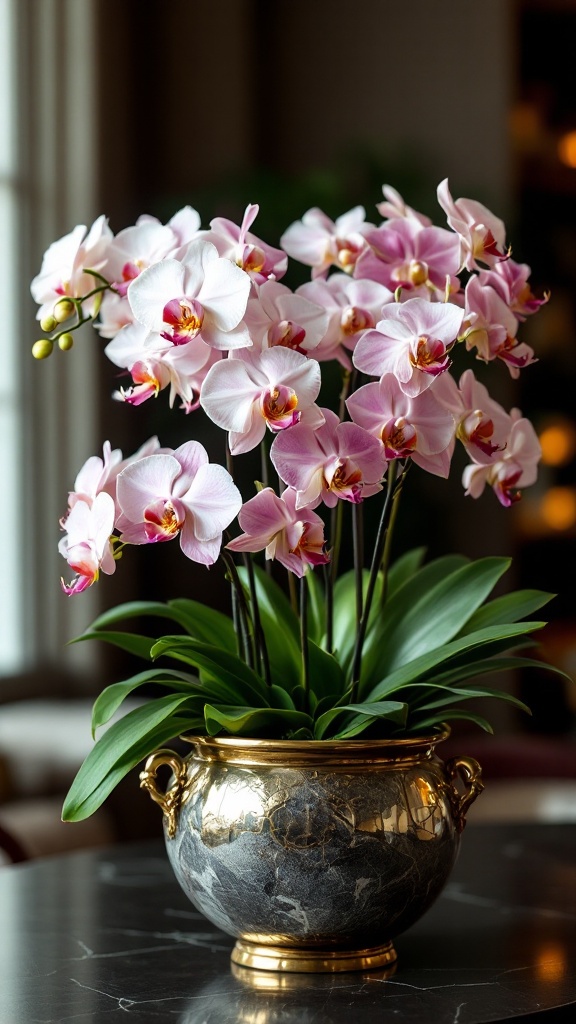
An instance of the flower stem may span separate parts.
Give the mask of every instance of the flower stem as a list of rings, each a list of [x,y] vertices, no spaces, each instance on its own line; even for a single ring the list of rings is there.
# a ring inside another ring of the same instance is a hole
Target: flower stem
[[[330,519],[330,544],[331,560],[326,569],[325,577],[326,585],[326,603],[325,601],[327,648],[328,652],[332,653],[333,639],[334,586],[336,582],[342,534],[342,527],[343,509],[342,502],[338,501],[336,506],[332,508]]]
[[[392,501],[392,507],[384,548],[381,565],[382,580],[381,601],[381,608],[386,603],[388,586],[388,572],[390,561],[391,550],[395,524],[398,512],[399,504],[405,478],[411,465],[411,461],[406,462],[393,494]]]
[[[302,659],[302,681],[305,697],[305,713],[310,714],[310,690],[309,667],[308,628],[308,589],[305,576],[300,579],[300,632]]]
[[[398,485],[396,483],[397,471],[397,463],[391,462],[388,472],[388,485],[374,548],[363,612],[359,624],[352,665],[352,682],[351,703],[357,702],[362,664],[362,655],[375,587],[383,555],[387,532],[393,505],[393,497],[396,487],[401,486],[402,476]]]
[[[355,580],[356,602],[356,612],[357,622],[360,623],[363,611],[363,563],[364,559],[363,540],[363,507],[361,503],[352,505],[353,539],[353,553]]]
[[[236,600],[242,643],[242,647],[244,659],[251,669],[255,667],[254,652],[250,627],[250,617],[245,595],[233,557],[222,547],[221,555],[229,574],[232,586],[233,602]]]
[[[247,553],[244,558],[249,584],[256,648],[257,658],[263,671],[264,678],[267,686],[271,686],[271,678],[269,658],[265,636],[261,621],[255,579],[254,567],[252,557]]]

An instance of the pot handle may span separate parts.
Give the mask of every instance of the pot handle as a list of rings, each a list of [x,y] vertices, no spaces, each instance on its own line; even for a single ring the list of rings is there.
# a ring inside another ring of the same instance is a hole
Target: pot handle
[[[163,812],[163,816],[169,837],[174,838],[177,826],[177,819],[183,791],[187,777],[187,766],[181,757],[175,752],[169,749],[160,749],[150,756],[146,761],[144,769],[140,774],[140,787],[147,790],[154,801],[159,804]],[[164,793],[158,786],[156,778],[158,769],[165,765],[169,766],[173,773],[173,779]]]
[[[480,764],[472,757],[462,756],[449,759],[445,765],[450,782],[449,792],[456,829],[459,833],[464,829],[466,822],[466,812],[471,805],[484,788],[484,784],[482,780],[482,770]],[[456,780],[460,781],[465,788],[462,794],[456,786]]]

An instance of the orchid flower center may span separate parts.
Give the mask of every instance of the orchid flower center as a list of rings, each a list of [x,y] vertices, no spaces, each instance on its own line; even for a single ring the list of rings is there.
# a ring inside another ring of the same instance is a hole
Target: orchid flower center
[[[346,273],[352,273],[355,264],[362,250],[362,246],[356,243],[350,238],[343,239],[335,238],[336,252],[336,262]]]
[[[324,551],[324,546],[323,527],[319,524],[297,522],[294,527],[300,532],[300,536],[294,546],[290,548],[290,553],[299,557],[311,564],[323,564],[327,561],[327,557]]]
[[[171,327],[171,333],[165,332],[162,336],[176,345],[184,344],[196,337],[201,330],[204,318],[204,310],[201,304],[195,299],[184,298],[172,300],[165,305],[163,312],[163,321]]]
[[[342,310],[340,324],[342,331],[347,337],[355,334],[362,330],[375,327],[375,320],[370,312],[360,307],[353,306],[349,306]]]
[[[382,428],[381,435],[381,439],[384,445],[387,459],[400,458],[404,458],[410,456],[416,447],[417,441],[417,433],[414,427],[405,417],[399,417],[393,420],[389,420]]]
[[[177,508],[170,499],[158,499],[147,507],[144,513],[145,531],[150,542],[170,540],[178,534],[184,522],[184,517],[178,514]]]
[[[290,320],[281,320],[271,325],[268,331],[268,342],[270,347],[279,346],[289,348],[304,354],[303,350],[300,347],[306,336],[306,331],[298,324]]]
[[[266,260],[266,253],[257,245],[246,244],[242,248],[240,253],[236,261],[237,266],[248,273],[258,273],[263,270]]]
[[[448,368],[449,362],[444,344],[439,339],[433,339],[426,335],[422,335],[416,340],[415,349],[411,351],[409,359],[411,364],[414,368],[433,375],[436,375]]]
[[[298,403],[298,398],[294,390],[283,385],[277,385],[261,395],[261,412],[270,430],[276,432],[284,429],[298,422],[300,418],[300,413],[297,409]]]
[[[479,448],[484,454],[491,456],[496,452],[502,450],[505,446],[490,443],[494,432],[494,425],[492,420],[484,415],[483,410],[477,409],[465,417],[459,424],[457,430],[457,437],[465,444],[472,444]]]
[[[328,489],[338,493],[340,497],[353,503],[359,503],[362,499],[362,474],[359,468],[349,459],[337,459],[331,468],[325,467],[324,473]]]

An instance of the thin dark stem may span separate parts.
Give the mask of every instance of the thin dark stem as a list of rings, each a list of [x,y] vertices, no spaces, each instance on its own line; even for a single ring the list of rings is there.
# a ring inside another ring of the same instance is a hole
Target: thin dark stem
[[[381,600],[380,598],[381,608],[386,603],[388,587],[388,571],[389,567],[394,529],[398,512],[400,499],[404,483],[405,478],[411,465],[410,461],[405,464],[393,494],[392,503],[392,507],[388,529],[387,528],[384,550],[381,565],[382,581]]]
[[[221,548],[221,556],[229,573],[233,589],[236,595],[244,657],[249,667],[255,668],[254,652],[250,627],[250,617],[245,595],[233,558],[225,548]]]
[[[352,504],[353,536],[353,553],[355,580],[356,602],[356,612],[357,622],[360,623],[363,611],[363,561],[364,557],[363,544],[363,504]]]
[[[388,471],[388,485],[374,548],[367,589],[362,616],[359,625],[354,652],[352,667],[352,686],[351,703],[355,702],[358,697],[362,660],[362,654],[374,592],[382,559],[388,526],[392,509],[393,494],[396,486],[397,465],[392,461]]]
[[[331,653],[333,645],[333,622],[334,600],[334,587],[336,583],[342,532],[342,523],[343,509],[342,502],[338,501],[336,506],[331,509],[330,522],[330,554],[331,560],[325,571],[326,593],[325,607],[326,619],[327,650]]]
[[[249,584],[253,620],[257,654],[262,667],[265,680],[267,686],[271,686],[271,676],[269,659],[265,636],[261,621],[256,586],[254,568],[252,557],[247,553],[244,558]]]
[[[288,582],[290,601],[293,610],[296,615],[298,614],[298,602],[295,579],[293,573],[289,570],[287,570]]]
[[[325,595],[325,611],[326,649],[328,653],[332,653],[333,649],[333,589],[331,577],[331,566],[329,562],[324,567]]]
[[[261,481],[265,487],[269,487],[269,466],[267,445],[265,439],[263,439],[260,444],[261,470]]]
[[[300,630],[302,661],[302,683],[305,694],[305,709],[306,713],[310,714],[310,691],[309,668],[308,629],[308,589],[305,576],[300,579]]]

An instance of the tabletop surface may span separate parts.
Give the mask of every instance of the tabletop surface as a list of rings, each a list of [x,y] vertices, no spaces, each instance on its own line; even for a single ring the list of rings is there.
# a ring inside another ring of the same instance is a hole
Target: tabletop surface
[[[181,1024],[350,1024],[372,1024],[383,1021],[404,1024],[474,1024],[492,1021],[572,1020],[576,993],[576,831],[574,826],[476,825],[464,831],[460,857],[447,888],[426,916],[395,942],[399,958],[394,974],[379,971],[333,975],[283,975],[230,967],[229,956],[233,940],[214,928],[187,900],[176,883],[161,842],[128,844],[96,852],[71,854],[0,869],[0,1024],[111,1024],[126,1019],[137,1024],[164,1020]]]

